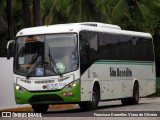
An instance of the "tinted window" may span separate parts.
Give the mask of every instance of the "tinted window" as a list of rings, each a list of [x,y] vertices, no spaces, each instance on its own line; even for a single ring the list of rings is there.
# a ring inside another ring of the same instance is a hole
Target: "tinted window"
[[[80,50],[81,60],[81,64],[85,63],[86,64],[91,64],[96,61],[99,60],[127,60],[146,61],[150,61],[154,60],[153,49],[152,39],[147,38],[143,37],[140,37],[125,35],[105,33],[85,31],[81,31],[80,34],[81,38],[80,39]]]
[[[104,59],[113,60],[111,59],[118,60],[132,60],[149,61],[154,60],[153,49],[152,39],[150,39],[142,37],[138,37],[123,35],[117,35],[105,33],[98,33],[99,39],[99,49],[98,54],[99,52],[98,59]]]

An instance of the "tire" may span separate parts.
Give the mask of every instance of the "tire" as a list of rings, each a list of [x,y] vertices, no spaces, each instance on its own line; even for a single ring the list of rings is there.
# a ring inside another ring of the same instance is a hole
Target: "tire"
[[[132,103],[131,102],[131,98],[125,98],[121,99],[122,106],[123,105],[131,105]]]
[[[136,83],[134,84],[133,93],[132,104],[138,104],[139,102],[139,87],[138,83]]]
[[[98,90],[95,86],[92,93],[92,101],[87,102],[83,102],[79,103],[79,107],[84,110],[86,111],[90,110],[94,110],[97,109],[100,97],[100,95]]]
[[[138,83],[134,83],[133,92],[132,98],[122,98],[121,101],[122,105],[132,105],[140,103],[139,102],[139,87]]]
[[[46,113],[49,107],[49,105],[47,104],[32,104],[32,109],[33,109],[35,113]]]

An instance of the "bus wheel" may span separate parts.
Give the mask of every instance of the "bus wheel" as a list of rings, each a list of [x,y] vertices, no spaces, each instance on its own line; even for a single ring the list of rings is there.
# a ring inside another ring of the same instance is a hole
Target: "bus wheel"
[[[133,97],[131,98],[122,98],[121,101],[122,105],[129,105],[138,104],[139,100],[139,87],[138,83],[135,83],[133,89]]]
[[[32,104],[32,109],[33,109],[35,113],[46,113],[46,112],[48,109],[49,105],[47,104]]]
[[[83,102],[79,103],[79,107],[84,110],[93,110],[97,109],[99,101],[99,97],[100,99],[99,95],[100,97],[99,92],[98,90],[95,86],[92,93],[92,101],[87,102]]]
[[[130,105],[131,103],[130,104],[131,98],[122,98],[121,101],[122,105]]]
[[[138,83],[135,83],[133,89],[133,93],[132,104],[138,104],[139,102],[139,87]]]

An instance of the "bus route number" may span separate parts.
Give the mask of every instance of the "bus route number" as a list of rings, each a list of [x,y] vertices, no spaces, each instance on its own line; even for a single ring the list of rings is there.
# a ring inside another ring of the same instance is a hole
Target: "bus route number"
[[[51,90],[58,89],[58,86],[55,86],[55,84],[47,84],[47,90]]]
[[[54,90],[60,88],[58,87],[63,87],[67,84],[65,83],[57,83],[53,84],[47,84],[46,88],[47,86],[47,90]]]

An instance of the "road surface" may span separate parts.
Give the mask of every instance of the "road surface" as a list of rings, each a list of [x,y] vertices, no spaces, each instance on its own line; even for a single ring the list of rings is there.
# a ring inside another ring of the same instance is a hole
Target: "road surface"
[[[160,116],[160,97],[156,97],[158,98],[141,98],[139,103],[140,104],[136,105],[123,106],[119,100],[109,101],[104,102],[100,102],[99,105],[98,109],[93,111],[83,111],[76,105],[72,108],[68,108],[62,109],[64,108],[56,109],[49,109],[47,113],[46,114],[42,114],[43,117],[41,118],[24,118],[22,119],[28,120],[28,119],[35,120],[47,120],[51,119],[58,120],[89,120],[112,120],[138,120],[136,119],[145,120],[160,120],[160,117],[157,117],[155,116],[158,115]],[[18,120],[23,118],[10,118]],[[28,112],[32,112],[34,111],[30,111]],[[131,116],[133,117],[128,117]],[[142,116],[144,117],[139,117]],[[139,116],[136,116],[137,115]],[[53,117],[55,118],[52,118]]]

